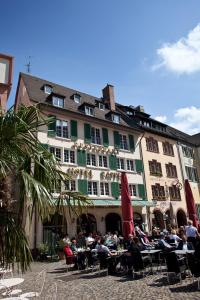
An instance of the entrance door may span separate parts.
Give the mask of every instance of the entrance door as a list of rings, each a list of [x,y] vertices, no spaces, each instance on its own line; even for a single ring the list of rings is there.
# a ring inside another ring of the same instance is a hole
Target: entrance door
[[[161,229],[164,229],[165,227],[164,221],[163,219],[163,215],[161,211],[159,210],[155,210],[154,212],[154,216],[155,218],[153,223],[154,223],[153,225]]]
[[[187,220],[186,215],[184,211],[180,209],[180,210],[177,211],[177,219],[178,227],[182,226],[187,225]]]
[[[121,218],[119,214],[115,213],[111,213],[107,214],[107,215],[105,219],[106,225],[106,232],[110,232],[113,233],[116,231],[119,233],[123,232],[122,231]]]
[[[90,233],[93,233],[97,231],[97,224],[95,216],[91,214],[81,214],[77,220],[77,233],[82,232],[86,233],[86,235]]]

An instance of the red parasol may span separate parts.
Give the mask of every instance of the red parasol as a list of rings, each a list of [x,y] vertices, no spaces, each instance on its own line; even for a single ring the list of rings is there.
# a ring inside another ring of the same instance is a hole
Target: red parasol
[[[125,239],[127,239],[129,234],[133,234],[135,233],[133,219],[133,210],[131,202],[131,195],[130,197],[128,182],[127,177],[125,172],[122,172],[121,175],[121,199],[122,215],[122,219],[123,235]]]
[[[195,204],[192,192],[188,179],[186,179],[185,182],[185,192],[187,207],[189,218],[189,219],[193,221],[193,225],[197,228],[198,228],[199,221],[197,216]]]

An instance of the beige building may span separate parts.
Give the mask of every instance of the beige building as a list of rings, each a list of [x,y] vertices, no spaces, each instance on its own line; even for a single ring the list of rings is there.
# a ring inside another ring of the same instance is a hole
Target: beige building
[[[120,188],[120,172],[126,171],[128,179],[134,213],[134,223],[142,225],[148,230],[149,224],[149,210],[153,203],[147,200],[144,182],[143,164],[141,160],[140,141],[142,136],[142,132],[137,126],[133,126],[126,122],[127,117],[118,111],[115,103],[113,86],[108,85],[104,88],[102,98],[94,97],[29,75],[21,74],[19,80],[18,88],[16,98],[16,107],[21,103],[28,105],[32,105],[36,103],[42,103],[42,110],[48,116],[53,116],[55,121],[47,128],[43,128],[38,134],[38,138],[43,145],[60,160],[62,166],[62,170],[72,176],[72,180],[68,181],[61,189],[77,191],[87,195],[92,200],[92,204],[87,208],[87,212],[78,218],[74,215],[71,219],[67,217],[66,225],[56,229],[64,233],[68,232],[70,236],[76,235],[80,230],[88,232],[98,231],[104,234],[108,231],[122,231]],[[37,245],[44,241],[49,232],[55,229],[51,221],[42,224],[41,220],[35,224],[33,219],[30,231],[27,221],[27,233],[32,246],[36,243]],[[54,197],[58,196],[60,191],[54,191]],[[68,210],[66,206],[66,214],[68,214]]]

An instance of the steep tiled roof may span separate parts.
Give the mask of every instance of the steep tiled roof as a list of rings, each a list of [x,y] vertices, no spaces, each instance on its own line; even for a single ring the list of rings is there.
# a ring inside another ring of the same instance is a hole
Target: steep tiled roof
[[[21,76],[24,82],[29,96],[31,100],[41,103],[49,103],[49,95],[44,93],[43,86],[46,85],[50,85],[53,89],[53,93],[64,97],[65,101],[64,102],[64,109],[84,115],[86,114],[83,111],[79,109],[84,103],[87,104],[96,105],[96,101],[102,102],[102,98],[95,97],[79,91],[59,85],[49,81],[32,76],[27,74],[21,73]],[[113,122],[106,117],[110,111],[109,109],[102,110],[95,106],[94,111],[95,118],[113,123]],[[79,94],[81,97],[80,103],[76,103],[71,97],[75,94]],[[120,119],[120,125],[131,127],[126,122],[122,116]],[[137,130],[140,129],[136,126],[133,127]]]

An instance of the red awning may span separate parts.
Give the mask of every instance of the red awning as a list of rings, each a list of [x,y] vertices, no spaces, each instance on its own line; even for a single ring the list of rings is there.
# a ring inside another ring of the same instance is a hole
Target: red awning
[[[124,171],[121,175],[121,199],[122,215],[122,219],[123,235],[125,239],[127,239],[129,234],[134,234],[133,212],[133,208],[131,202],[131,195],[130,197],[128,182],[127,177],[125,172]]]
[[[189,218],[189,219],[193,221],[193,225],[197,228],[198,228],[199,222],[196,211],[195,203],[194,200],[191,188],[188,180],[186,178],[185,183],[185,192],[187,207]]]

